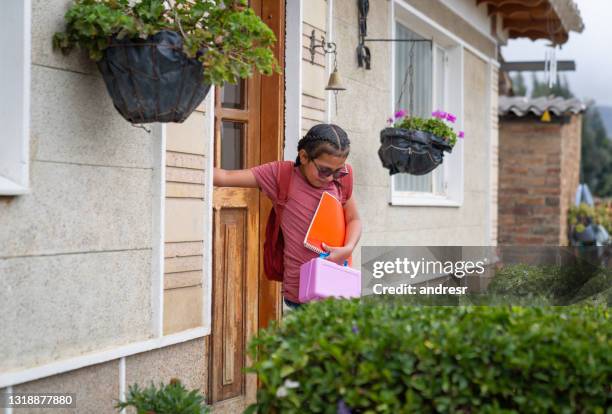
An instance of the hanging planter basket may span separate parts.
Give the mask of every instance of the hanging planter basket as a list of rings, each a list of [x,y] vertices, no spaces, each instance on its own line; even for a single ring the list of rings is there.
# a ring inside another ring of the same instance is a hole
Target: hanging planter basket
[[[381,145],[379,149],[378,154],[383,166],[389,170],[390,175],[398,173],[406,173],[414,175],[423,175],[430,172],[443,162],[444,151],[451,153],[452,148],[445,140],[428,132],[390,127],[382,130],[380,134]]]
[[[123,39],[111,38],[109,47],[104,50],[104,56],[97,64],[116,109],[125,119],[132,123],[171,122],[182,123],[205,98],[211,86],[203,82],[203,70],[201,62],[194,58],[189,58],[183,51],[183,41],[181,35],[175,32],[163,30],[145,39]]]

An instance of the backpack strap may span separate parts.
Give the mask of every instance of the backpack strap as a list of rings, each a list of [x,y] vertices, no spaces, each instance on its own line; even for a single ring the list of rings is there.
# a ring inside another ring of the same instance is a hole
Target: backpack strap
[[[348,174],[338,180],[339,185],[339,189],[341,197],[341,203],[344,204],[347,200],[351,198],[353,189],[353,172],[352,168],[350,164],[346,164],[348,172]]]
[[[293,175],[294,164],[293,161],[280,161],[276,179],[278,187],[276,207],[281,206],[281,209],[286,204],[288,197],[292,179]]]

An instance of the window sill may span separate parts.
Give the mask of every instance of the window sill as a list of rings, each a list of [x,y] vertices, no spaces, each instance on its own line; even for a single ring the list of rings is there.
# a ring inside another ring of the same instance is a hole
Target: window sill
[[[421,207],[425,206],[438,207],[452,207],[456,208],[461,207],[461,203],[443,196],[425,195],[392,195],[391,200],[389,203],[390,206],[410,206]]]
[[[4,177],[0,176],[0,196],[8,196],[21,195],[29,193],[29,188],[18,184]]]

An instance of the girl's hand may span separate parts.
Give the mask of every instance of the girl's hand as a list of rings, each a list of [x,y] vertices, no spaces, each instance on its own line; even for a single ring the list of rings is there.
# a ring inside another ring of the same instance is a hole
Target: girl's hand
[[[345,261],[351,256],[353,249],[349,247],[351,246],[335,247],[329,246],[324,243],[322,243],[323,250],[324,249],[331,254],[325,258],[340,265],[343,265]]]

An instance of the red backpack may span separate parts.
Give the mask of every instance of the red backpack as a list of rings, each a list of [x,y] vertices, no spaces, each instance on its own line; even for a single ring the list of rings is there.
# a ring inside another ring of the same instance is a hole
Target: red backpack
[[[280,161],[276,179],[278,187],[277,201],[270,212],[266,227],[266,235],[264,245],[264,271],[268,279],[274,281],[282,281],[284,272],[284,240],[280,225],[283,211],[287,201],[293,175],[294,167],[294,161]],[[341,185],[338,186],[343,205],[352,195],[353,182],[352,169],[350,165],[346,164],[349,174],[343,177],[338,180]]]

